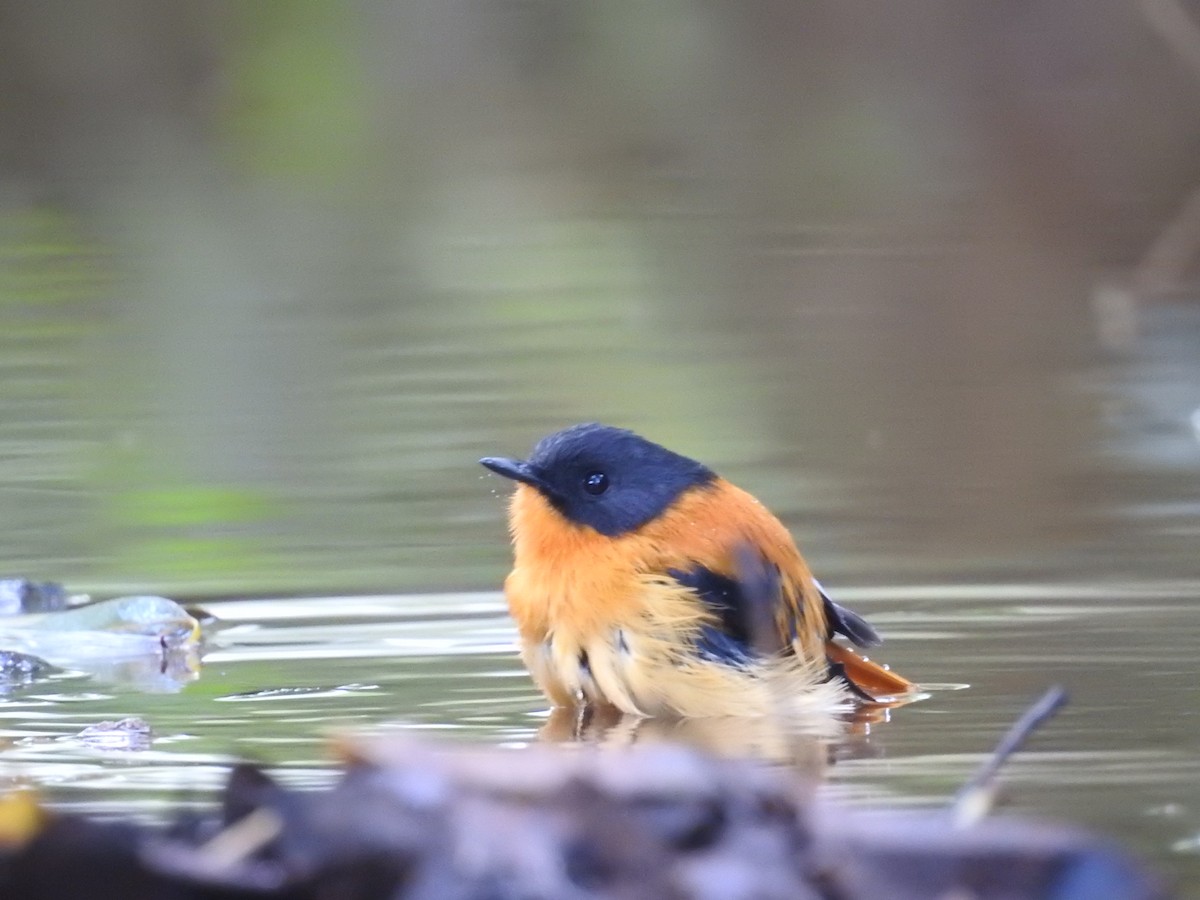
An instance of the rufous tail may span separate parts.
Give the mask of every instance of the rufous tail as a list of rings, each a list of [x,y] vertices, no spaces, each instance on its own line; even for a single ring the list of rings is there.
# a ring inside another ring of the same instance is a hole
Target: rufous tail
[[[864,657],[852,649],[841,644],[830,641],[826,645],[826,654],[830,664],[839,667],[841,674],[856,687],[871,697],[881,699],[892,698],[912,692],[916,688],[912,682],[884,666]]]

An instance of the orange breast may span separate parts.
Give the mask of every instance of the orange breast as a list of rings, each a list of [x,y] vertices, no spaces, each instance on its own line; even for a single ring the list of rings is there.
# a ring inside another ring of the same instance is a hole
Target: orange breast
[[[611,538],[563,518],[532,486],[518,485],[510,506],[515,562],[505,586],[508,603],[525,645],[525,659],[535,678],[551,696],[588,690],[567,677],[565,687],[551,683],[562,675],[563,650],[557,663],[537,650],[551,635],[555,644],[564,643],[577,655],[619,629],[637,627],[663,592],[646,590],[646,578],[701,564],[722,574],[735,575],[735,555],[744,544],[756,547],[781,573],[782,595],[777,621],[789,640],[793,623],[797,624],[797,648],[806,659],[818,658],[823,651],[825,632],[823,607],[808,569],[786,528],[752,496],[720,478],[714,484],[685,492],[668,512],[634,532]],[[696,617],[707,615],[697,601]]]

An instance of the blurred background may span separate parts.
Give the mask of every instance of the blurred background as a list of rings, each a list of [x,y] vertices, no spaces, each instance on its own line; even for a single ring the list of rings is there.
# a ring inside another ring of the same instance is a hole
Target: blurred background
[[[626,426],[708,464],[757,495],[789,524],[823,583],[882,628],[887,660],[935,691],[847,750],[831,775],[843,797],[870,802],[944,804],[1022,705],[1055,679],[1071,688],[1072,705],[1010,769],[1022,810],[1100,828],[1200,886],[1200,736],[1195,656],[1200,640],[1200,6],[1199,0],[862,0],[593,3],[582,0],[408,0],[386,3],[0,0],[0,574],[55,580],[99,597],[142,591],[209,600],[227,625],[189,680],[83,677],[0,699],[2,759],[75,808],[162,816],[186,784],[210,799],[233,757],[265,759],[302,783],[329,783],[324,737],[332,724],[386,731],[399,718],[435,733],[508,745],[536,740],[545,705],[520,669],[498,590],[509,563],[502,481],[477,466],[480,455],[523,455],[542,434],[586,419]],[[151,751],[113,761],[69,742],[86,724],[136,713],[158,734]]]
[[[634,428],[739,480],[785,516],[821,572],[862,582],[1039,572],[1084,577],[1195,574],[1200,501],[1200,332],[1186,203],[1200,183],[1200,74],[1183,3],[1097,0],[996,4],[969,0],[602,4],[558,0],[208,3],[111,0],[102,5],[6,2],[0,5],[0,551],[6,571],[84,586],[210,593],[495,586],[505,571],[502,487],[475,465],[482,453],[522,455],[543,432],[592,418]]]

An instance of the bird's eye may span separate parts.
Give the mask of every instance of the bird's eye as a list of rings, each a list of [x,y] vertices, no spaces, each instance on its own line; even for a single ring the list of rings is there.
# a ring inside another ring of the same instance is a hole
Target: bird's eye
[[[583,486],[585,491],[592,495],[599,495],[605,492],[609,485],[609,479],[605,473],[596,471],[588,474],[583,478]]]

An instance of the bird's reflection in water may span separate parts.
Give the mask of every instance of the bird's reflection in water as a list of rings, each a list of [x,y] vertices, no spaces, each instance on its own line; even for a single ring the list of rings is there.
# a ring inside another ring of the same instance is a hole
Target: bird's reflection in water
[[[863,705],[845,713],[806,717],[801,721],[769,716],[676,718],[649,718],[626,714],[607,706],[588,706],[576,709],[560,707],[554,709],[538,735],[544,741],[554,743],[578,743],[612,748],[646,743],[667,742],[684,744],[712,754],[730,758],[749,758],[792,769],[814,784],[821,779],[828,764],[834,760],[877,755],[871,744],[873,726],[889,721],[891,708],[881,705]]]
[[[108,660],[94,659],[79,663],[74,668],[103,683],[125,686],[144,693],[175,693],[200,677],[203,651],[203,646],[194,642],[180,646],[160,648],[157,652]]]

